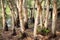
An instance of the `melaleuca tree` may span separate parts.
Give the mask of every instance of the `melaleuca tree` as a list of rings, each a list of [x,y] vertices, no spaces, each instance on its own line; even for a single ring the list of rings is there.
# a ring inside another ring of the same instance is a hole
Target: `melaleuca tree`
[[[50,0],[46,0],[46,10],[45,21],[45,26],[46,30],[48,26],[48,22],[49,18],[48,20],[49,14],[49,10],[50,4]]]
[[[14,21],[15,23],[14,14],[15,14],[14,10],[12,2],[11,4],[12,0],[8,0],[10,10],[12,21],[12,35],[16,35],[15,25]]]
[[[3,25],[3,30],[8,31],[8,26],[6,20],[6,5],[5,1],[7,0],[3,1],[5,0],[1,0],[1,1],[2,13]],[[4,5],[4,3],[5,3],[5,4]]]
[[[52,34],[56,34],[56,30],[57,24],[57,0],[53,0],[53,8],[52,19]]]
[[[25,29],[29,28],[28,27],[28,15],[27,4],[27,0],[23,0],[23,10],[24,22]]]
[[[40,4],[39,0],[34,0],[35,4],[37,8],[37,11],[35,19],[34,28],[34,37],[36,37],[37,31],[36,32],[38,23],[38,18],[40,15],[40,21],[41,19],[42,10],[41,3]],[[42,26],[41,25],[41,27],[42,27]]]

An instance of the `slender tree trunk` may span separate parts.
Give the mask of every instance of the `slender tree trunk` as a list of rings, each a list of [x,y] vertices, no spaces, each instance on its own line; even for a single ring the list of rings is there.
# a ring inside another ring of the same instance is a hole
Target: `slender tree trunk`
[[[49,27],[48,26],[48,22],[49,12],[49,8],[50,0],[46,0],[46,11],[45,22],[45,28]]]
[[[23,8],[24,14],[23,12],[24,18],[24,24],[26,30],[28,27],[28,15],[27,4],[27,0],[23,0]]]
[[[42,7],[40,2],[40,11],[39,9],[40,13],[40,27],[42,30],[43,26],[43,20],[42,11]]]
[[[53,0],[53,9],[52,20],[52,33],[55,34],[56,34],[56,30],[57,24],[57,0]]]
[[[45,1],[47,0],[44,0],[44,3],[42,4],[43,12],[42,10],[42,15],[43,27],[44,29],[45,17]]]
[[[34,37],[36,37],[36,35],[37,31],[36,33],[38,22],[38,16],[42,13],[40,13],[42,9],[41,10],[41,6],[39,0],[35,0],[36,6],[37,8],[37,12],[35,20],[34,29]]]
[[[12,22],[12,31],[14,28],[14,13],[13,6],[10,0],[9,1],[9,5],[11,14]]]
[[[16,35],[15,25],[14,21],[15,23],[14,14],[15,14],[13,6],[11,2],[11,0],[7,1],[9,2],[10,12],[11,12],[12,24],[12,35],[16,36],[14,35]]]
[[[33,3],[33,11],[32,9],[33,13],[32,11],[33,15],[32,13],[32,20],[34,24],[35,21],[35,17],[34,19],[35,11],[35,3]]]
[[[19,7],[19,0],[15,0],[15,2],[17,6],[18,9]]]
[[[24,27],[24,22],[22,12],[23,14],[22,8],[23,4],[23,0],[19,0],[19,15],[20,25],[21,27],[20,28],[22,33],[24,33],[25,28]]]
[[[16,3],[16,0],[15,0],[13,5],[14,7],[16,16],[15,17],[15,25],[17,28],[20,27],[19,23],[20,25],[19,18],[19,13],[18,9],[19,11],[18,0],[17,1]]]
[[[4,2],[5,1],[1,0],[2,11],[2,15],[3,23],[3,29],[4,31],[8,31],[8,27],[6,21],[6,10],[5,12],[6,8],[5,5],[6,7],[6,3],[4,6]]]
[[[23,0],[23,5],[24,17],[24,22],[27,22],[28,17],[27,10],[27,1],[25,0]]]
[[[2,12],[3,24],[3,31],[5,27],[5,14],[4,5],[3,0],[1,0]]]

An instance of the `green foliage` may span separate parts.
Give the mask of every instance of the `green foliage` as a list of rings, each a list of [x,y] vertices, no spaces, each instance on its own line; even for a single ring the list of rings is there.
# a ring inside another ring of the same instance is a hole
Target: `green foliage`
[[[47,34],[51,31],[48,29],[44,29],[40,31],[44,33]]]
[[[10,15],[10,9],[8,5],[6,7],[6,19],[10,18],[11,13]]]
[[[31,7],[31,2],[34,0],[27,0],[27,6],[30,7]]]
[[[48,35],[50,31],[51,30],[45,28],[41,30],[40,34],[44,36]]]
[[[50,32],[50,30],[45,28],[41,29],[39,26],[37,29],[37,33],[39,34],[46,35]]]
[[[10,11],[9,7],[7,5],[6,10],[6,12],[9,13]]]

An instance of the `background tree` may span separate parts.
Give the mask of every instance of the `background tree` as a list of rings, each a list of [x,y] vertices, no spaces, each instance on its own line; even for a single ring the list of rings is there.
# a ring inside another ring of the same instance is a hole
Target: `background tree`
[[[40,6],[39,14],[40,12],[40,27],[42,30],[43,26],[43,17],[42,10],[41,1],[39,6]]]
[[[19,13],[18,9],[19,11],[18,0],[16,2],[16,0],[12,2],[12,3],[14,7],[15,12],[14,10],[15,14],[15,25],[17,28],[21,26],[18,24],[20,24],[19,19]]]
[[[14,17],[14,13],[15,13],[13,9],[13,6],[11,2],[13,0],[8,0],[10,9],[12,21],[12,35],[16,35],[15,27],[14,22],[15,21]]]
[[[9,6],[11,14],[12,22],[12,31],[14,28],[14,13],[13,6],[10,0],[7,2],[9,2]]]
[[[27,0],[23,0],[23,10],[24,22],[25,29],[28,28],[28,15],[27,4]]]

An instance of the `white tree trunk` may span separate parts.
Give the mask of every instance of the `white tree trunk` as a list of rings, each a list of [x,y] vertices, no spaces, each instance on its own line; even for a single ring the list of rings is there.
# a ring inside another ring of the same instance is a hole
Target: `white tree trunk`
[[[24,26],[23,14],[22,13],[24,12],[22,12],[23,0],[19,0],[19,13],[20,25],[21,27],[20,28],[22,33],[23,33],[25,29]]]
[[[52,33],[55,34],[56,33],[56,29],[57,25],[56,27],[57,23],[57,0],[53,0],[53,9],[52,20]]]
[[[3,23],[3,31],[5,28],[6,19],[5,16],[5,11],[4,4],[3,0],[1,0],[2,11],[2,15]]]
[[[43,18],[42,9],[41,2],[40,5],[38,6],[40,6],[39,10],[40,16],[39,14],[40,18],[40,27],[42,30],[43,26]]]
[[[36,37],[36,36],[37,30],[36,32],[38,23],[38,18],[41,13],[40,14],[41,10],[41,6],[39,0],[35,0],[35,4],[37,8],[37,11],[35,20],[34,29],[34,37]]]
[[[50,1],[48,0],[46,0],[46,11],[45,22],[45,28],[49,27],[48,26],[48,22],[49,14],[49,7]]]
[[[40,12],[40,27],[42,30],[43,26],[43,21],[42,10]]]

